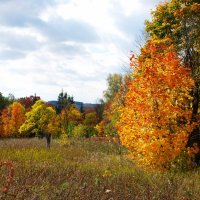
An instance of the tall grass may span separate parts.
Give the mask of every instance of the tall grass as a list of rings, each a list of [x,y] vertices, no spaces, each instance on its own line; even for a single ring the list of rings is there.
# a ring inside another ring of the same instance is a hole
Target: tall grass
[[[83,140],[71,140],[69,145],[64,146],[60,145],[55,139],[53,141],[51,149],[46,149],[46,145],[44,140],[32,139],[10,139],[6,140],[0,140],[0,160],[8,160],[12,161],[15,167],[15,173],[14,180],[7,193],[0,193],[0,199],[5,200],[67,200],[109,200],[152,200],[180,200],[187,199],[196,200],[200,199],[200,170],[176,173],[168,172],[163,173],[157,172],[147,172],[135,166],[133,162],[126,156],[126,150],[119,145],[106,142],[91,141]],[[5,169],[0,168],[0,187],[2,187],[4,177]]]

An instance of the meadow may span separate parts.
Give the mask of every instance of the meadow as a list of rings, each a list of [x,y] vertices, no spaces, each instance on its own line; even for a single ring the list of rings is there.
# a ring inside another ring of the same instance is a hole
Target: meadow
[[[172,172],[164,172],[146,171],[136,166],[132,160],[127,156],[127,150],[119,145],[111,142],[82,139],[76,139],[70,140],[70,143],[64,145],[59,143],[58,140],[53,140],[51,149],[46,149],[46,145],[45,140],[35,138],[33,139],[8,139],[0,140],[0,161],[9,160],[13,162],[14,168],[14,179],[7,193],[0,193],[0,199],[5,200],[97,200],[196,200],[200,199],[200,170]],[[0,167],[0,188],[2,188],[5,181],[6,171],[5,167]]]

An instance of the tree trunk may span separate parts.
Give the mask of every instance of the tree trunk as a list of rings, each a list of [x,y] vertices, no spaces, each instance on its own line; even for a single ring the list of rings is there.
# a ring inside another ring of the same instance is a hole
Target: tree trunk
[[[194,100],[193,98],[192,112],[192,116],[191,123],[196,122],[198,123],[198,116],[197,118],[198,113],[199,101],[200,99],[199,94],[200,96],[199,91],[199,86],[197,82],[195,85],[195,87],[193,91],[193,96]],[[200,148],[200,134],[199,125],[197,125],[193,130],[190,135],[188,139],[187,147],[192,147],[194,143],[197,143],[199,148]],[[200,151],[199,153],[195,155],[195,159],[194,160],[197,165],[200,165]]]
[[[47,143],[47,148],[51,149],[50,148],[51,138],[51,134],[47,133],[45,133],[45,135]]]

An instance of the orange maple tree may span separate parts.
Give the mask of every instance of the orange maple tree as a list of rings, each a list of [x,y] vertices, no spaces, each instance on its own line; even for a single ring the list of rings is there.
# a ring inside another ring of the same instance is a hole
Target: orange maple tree
[[[192,130],[193,126],[190,121],[192,113],[192,98],[190,95],[194,83],[191,77],[189,70],[180,65],[179,59],[177,55],[173,50],[173,47],[168,47],[157,41],[148,41],[145,47],[141,51],[139,58],[131,57],[131,66],[133,70],[132,75],[132,79],[129,83],[128,87],[128,91],[125,97],[125,105],[120,110],[120,119],[117,125],[119,134],[122,144],[128,148],[133,158],[141,165],[156,168],[166,168],[170,162],[176,158],[185,148],[190,134]]]
[[[25,119],[25,109],[20,103],[16,102],[15,102],[9,106],[2,111],[2,120],[3,130],[4,136],[18,136],[18,131],[21,125],[24,123]]]

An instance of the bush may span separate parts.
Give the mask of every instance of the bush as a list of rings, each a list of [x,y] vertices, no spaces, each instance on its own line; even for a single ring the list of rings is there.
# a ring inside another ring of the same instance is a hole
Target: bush
[[[81,125],[76,126],[73,131],[73,136],[75,137],[79,137],[77,138],[82,137],[88,138],[94,136],[98,134],[97,130],[93,127],[80,124]]]
[[[97,117],[95,112],[90,112],[92,113],[87,113],[85,116],[84,123],[83,121],[84,125],[89,126],[95,126],[97,123]]]
[[[106,125],[104,131],[105,135],[108,136],[113,136],[117,135],[117,131],[115,127],[116,126],[115,122],[112,121]]]
[[[98,132],[94,127],[88,126],[86,128],[86,135],[85,136],[86,138],[98,135]]]
[[[59,144],[61,144],[63,146],[67,146],[71,143],[70,142],[67,135],[65,134],[61,134],[59,140],[58,139]]]

